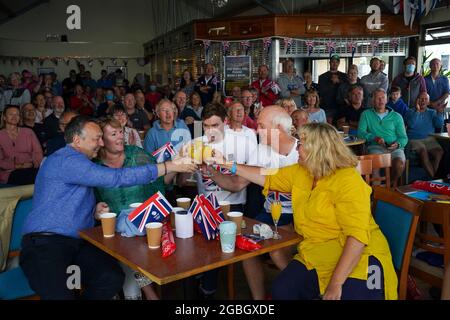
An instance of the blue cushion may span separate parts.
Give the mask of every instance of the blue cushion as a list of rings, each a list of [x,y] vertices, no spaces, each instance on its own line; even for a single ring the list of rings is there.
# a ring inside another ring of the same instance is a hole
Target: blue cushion
[[[9,251],[15,251],[20,250],[21,241],[22,237],[22,230],[24,222],[27,216],[31,212],[32,206],[32,198],[25,200],[20,200],[17,205],[14,213],[12,229],[10,242],[10,246]]]
[[[0,300],[10,300],[22,298],[30,296],[35,295],[35,292],[29,287],[28,281],[21,268],[18,267],[13,269],[0,273]]]
[[[381,230],[388,242],[393,260],[394,266],[397,270],[400,270],[408,238],[411,225],[413,219],[413,215],[407,211],[384,201],[378,200],[375,215],[375,219]]]

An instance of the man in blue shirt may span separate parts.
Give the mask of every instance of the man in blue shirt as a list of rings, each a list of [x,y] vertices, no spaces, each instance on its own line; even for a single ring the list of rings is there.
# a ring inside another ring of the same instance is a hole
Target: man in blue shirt
[[[416,103],[416,108],[407,110],[405,117],[405,123],[407,127],[407,133],[411,149],[412,150],[416,151],[426,172],[433,178],[436,174],[441,160],[444,153],[442,148],[433,136],[429,136],[435,132],[435,129],[441,129],[444,121],[443,114],[443,106],[435,110],[427,107],[430,102],[429,95],[425,92],[421,92]]]
[[[449,86],[449,81],[447,77],[440,74],[441,69],[442,65],[439,59],[435,58],[430,61],[430,65],[431,73],[425,77],[425,81],[428,93],[430,97],[430,107],[434,109],[438,109],[442,106],[446,107],[447,103],[447,99],[450,93]]]
[[[181,146],[185,144],[191,140],[191,134],[183,120],[175,118],[178,111],[174,103],[167,99],[163,99],[156,105],[156,112],[159,119],[155,121],[152,128],[147,133],[144,142],[144,148],[147,152],[151,153],[158,149],[168,142],[171,142],[177,152],[180,150]]]
[[[64,133],[67,146],[52,154],[43,164],[36,179],[33,201],[33,207],[24,224],[20,264],[29,281],[30,287],[43,299],[75,299],[75,294],[66,284],[68,279],[67,268],[73,264],[81,269],[82,299],[110,299],[119,291],[123,283],[124,276],[116,261],[110,256],[80,239],[78,232],[94,226],[94,216],[109,209],[106,203],[99,203],[96,207],[93,187],[117,187],[144,184],[170,172],[193,172],[196,166],[191,163],[169,161],[161,164],[119,169],[112,169],[94,164],[90,159],[94,158],[103,145],[102,131],[95,121],[83,116],[78,116],[69,123]]]

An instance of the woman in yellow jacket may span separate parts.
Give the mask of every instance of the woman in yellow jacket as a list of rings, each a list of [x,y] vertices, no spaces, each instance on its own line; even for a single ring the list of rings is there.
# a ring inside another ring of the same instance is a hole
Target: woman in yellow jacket
[[[277,170],[277,172],[268,172],[260,168],[228,163],[221,164],[236,174],[264,187],[264,193],[269,190],[292,193],[292,200],[295,231],[304,238],[298,245],[298,251],[293,260],[274,281],[272,295],[273,299],[315,299],[321,297],[326,300],[349,299],[397,299],[397,279],[387,241],[372,216],[370,206],[370,198],[371,188],[365,183],[356,169],[357,159],[345,145],[343,140],[334,127],[324,123],[305,124],[299,131],[300,140],[298,144],[299,164]]]

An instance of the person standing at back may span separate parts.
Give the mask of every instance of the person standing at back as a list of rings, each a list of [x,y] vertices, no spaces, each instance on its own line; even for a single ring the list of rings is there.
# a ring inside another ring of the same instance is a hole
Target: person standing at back
[[[320,104],[321,108],[325,110],[328,123],[332,123],[336,120],[337,112],[338,114],[337,95],[339,86],[347,80],[347,76],[345,73],[338,71],[338,68],[340,63],[340,59],[339,55],[335,54],[330,57],[330,70],[324,73],[319,76],[319,88]]]

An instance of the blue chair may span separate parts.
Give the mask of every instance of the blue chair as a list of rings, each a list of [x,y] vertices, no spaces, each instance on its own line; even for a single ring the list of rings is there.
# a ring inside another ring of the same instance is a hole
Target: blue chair
[[[24,298],[34,296],[35,292],[31,289],[25,276],[20,266],[1,272],[0,275],[0,300],[8,300]],[[10,258],[17,257],[20,251],[22,235],[21,234],[23,225],[26,218],[32,207],[32,199],[28,199],[24,200],[20,200],[17,205],[14,213],[8,257]]]
[[[405,195],[399,192],[378,186],[374,186],[374,217],[382,232],[386,238],[390,248],[394,267],[397,273],[399,281],[399,289],[398,296],[400,300],[406,300],[408,273],[411,256],[419,217],[422,211],[423,202]]]

